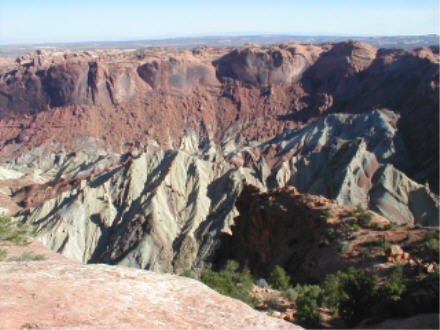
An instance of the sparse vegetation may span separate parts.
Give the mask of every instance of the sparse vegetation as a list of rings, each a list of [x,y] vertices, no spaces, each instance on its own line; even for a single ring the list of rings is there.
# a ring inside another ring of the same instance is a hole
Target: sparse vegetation
[[[37,329],[41,328],[39,324],[34,322],[28,322],[24,324],[19,328],[22,329]]]
[[[218,272],[210,270],[202,271],[201,277],[201,281],[213,289],[220,293],[243,301],[249,304],[254,304],[256,300],[251,297],[250,293],[253,287],[253,280],[249,269],[244,269],[239,271],[240,266],[235,260],[229,260],[223,269]]]
[[[18,221],[14,221],[8,216],[0,216],[0,241],[8,241],[20,246],[25,246],[30,244],[29,236],[33,235],[34,231],[31,225],[24,224]],[[27,251],[23,252],[21,256],[15,257],[7,258],[7,249],[0,249],[0,261],[28,261],[43,260],[46,258],[42,255],[37,255]]]
[[[383,230],[390,230],[394,228],[394,224],[390,223],[388,224],[387,224],[383,226]]]
[[[29,225],[22,223],[18,221],[13,221],[10,217],[6,216],[0,216],[0,241],[8,241],[12,242],[17,245],[28,245],[30,242],[28,238],[34,233],[33,227]]]
[[[347,243],[343,243],[343,245],[342,243],[339,249],[340,253],[343,254],[347,253],[348,249],[348,245]]]
[[[334,310],[339,314],[349,327],[354,325],[368,314],[376,295],[376,285],[377,277],[368,275],[362,270],[350,267],[346,272],[339,271],[336,274],[328,275],[323,284],[324,297],[323,298],[323,303]]]
[[[426,232],[425,235],[424,240],[425,238],[425,245],[427,249],[437,254],[439,253],[439,233],[437,232]]]
[[[384,236],[380,236],[378,239],[374,240],[373,240],[369,243],[374,246],[377,246],[379,251],[382,252],[386,252],[391,248],[391,244]]]
[[[379,293],[380,297],[386,300],[389,300],[394,302],[399,301],[406,290],[406,280],[403,275],[403,267],[395,267],[388,276],[384,285],[380,288]]]
[[[277,265],[272,272],[268,280],[269,285],[273,288],[276,289],[283,291],[287,290],[290,286],[290,278],[287,274],[285,270],[281,266]]]
[[[364,210],[362,206],[359,204],[358,203],[356,210],[352,212],[351,213],[350,215],[356,218],[361,226],[365,228],[369,228],[371,223],[372,217],[371,213],[368,213],[370,212]]]
[[[380,251],[385,252],[389,251],[391,247],[391,243],[385,239],[384,238],[381,242],[379,247]]]
[[[359,231],[361,228],[358,224],[354,223],[356,224],[353,224],[353,228],[355,231]]]
[[[197,277],[195,273],[191,270],[187,269],[183,270],[179,275],[185,277],[196,279],[197,279]]]
[[[39,261],[44,260],[47,258],[43,255],[35,254],[32,252],[24,251],[21,256],[17,257],[12,257],[6,260],[11,261],[23,262],[26,261]]]
[[[361,249],[359,252],[359,256],[364,260],[368,258],[369,256],[369,251],[365,248]]]
[[[296,320],[299,324],[307,327],[311,327],[315,328],[320,326],[321,320],[321,316],[317,308],[319,306],[321,297],[321,288],[316,285],[312,285],[303,288],[302,292],[299,293],[296,302],[297,309]]]
[[[6,259],[7,254],[7,250],[5,249],[0,249],[0,261],[4,261],[4,259]]]
[[[278,308],[279,306],[279,298],[276,296],[272,294],[267,294],[263,299],[264,304],[268,306],[269,310],[274,310]]]
[[[289,301],[295,303],[298,296],[298,284],[296,287],[292,288],[292,287],[283,292],[283,296]]]

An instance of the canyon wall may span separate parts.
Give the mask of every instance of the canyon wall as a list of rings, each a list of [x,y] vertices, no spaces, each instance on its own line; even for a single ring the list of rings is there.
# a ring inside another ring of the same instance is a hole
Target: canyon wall
[[[199,48],[194,50],[148,49],[135,51],[39,52],[18,58],[14,64],[7,62],[0,71],[0,209],[36,225],[39,239],[53,249],[82,262],[103,262],[164,271],[177,271],[211,263],[222,232],[228,232],[238,213],[234,205],[245,183],[266,189],[295,185],[299,192],[327,196],[341,205],[364,205],[398,224],[405,223],[438,226],[438,118],[439,96],[438,73],[439,55],[435,47],[410,51],[378,49],[370,45],[353,41],[336,44],[304,45],[291,43],[268,47],[245,47],[234,49]]]

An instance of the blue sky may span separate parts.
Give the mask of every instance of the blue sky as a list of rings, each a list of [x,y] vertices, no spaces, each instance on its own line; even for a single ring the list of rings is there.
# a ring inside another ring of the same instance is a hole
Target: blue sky
[[[129,0],[0,0],[0,44],[87,41],[126,40],[228,34],[236,35],[255,34],[358,35],[410,35],[439,33],[439,0],[310,0],[303,1],[289,0],[234,0],[190,0],[186,1],[166,0],[151,1]]]

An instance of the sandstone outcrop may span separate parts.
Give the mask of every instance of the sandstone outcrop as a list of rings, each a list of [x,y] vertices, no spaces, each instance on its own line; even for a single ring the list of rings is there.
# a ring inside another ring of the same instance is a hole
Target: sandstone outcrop
[[[0,302],[0,327],[10,329],[33,328],[78,328],[85,329],[108,328],[156,329],[185,328],[197,329],[216,328],[249,328],[262,329],[273,328],[286,329],[301,328],[291,323],[271,317],[256,311],[240,301],[220,295],[200,282],[188,278],[127,268],[104,265],[82,265],[64,262],[41,261],[24,263],[14,262],[0,263],[0,276],[2,284],[0,291],[2,297],[8,297]]]

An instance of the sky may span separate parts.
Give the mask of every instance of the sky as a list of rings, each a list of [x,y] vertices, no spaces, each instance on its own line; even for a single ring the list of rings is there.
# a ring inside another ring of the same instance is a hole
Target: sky
[[[0,0],[0,44],[73,42],[86,41],[109,41],[155,39],[179,37],[221,35],[277,34],[319,35],[377,36],[439,34],[439,0],[433,0],[259,0],[169,0],[144,1],[135,0]]]

